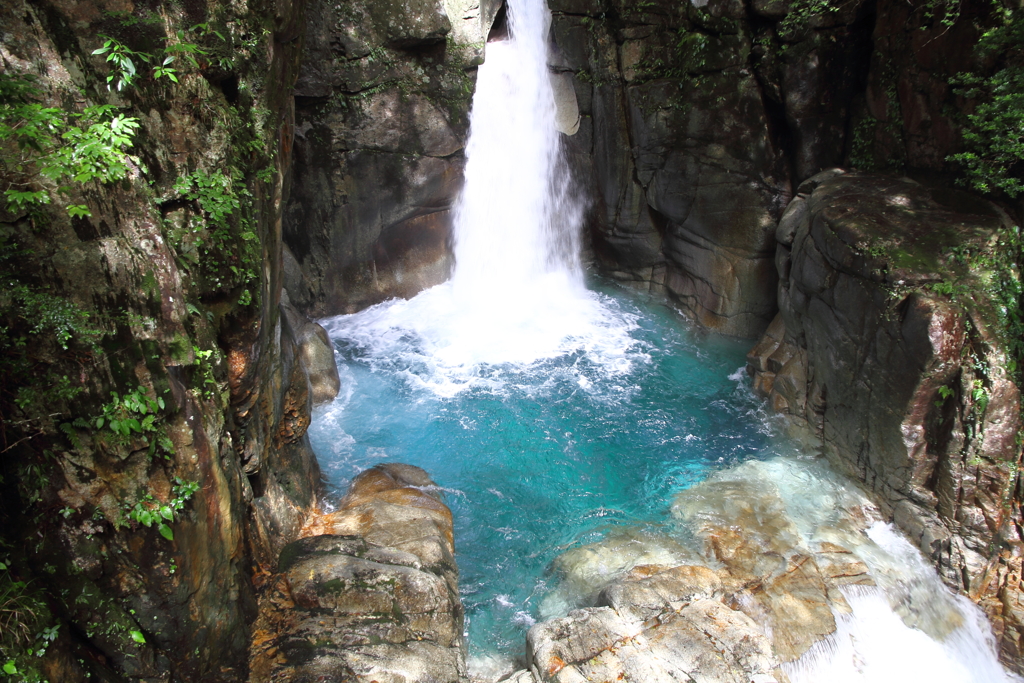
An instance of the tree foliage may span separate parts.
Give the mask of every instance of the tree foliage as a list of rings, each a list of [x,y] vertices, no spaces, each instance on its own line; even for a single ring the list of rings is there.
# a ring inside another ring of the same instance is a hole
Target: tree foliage
[[[1013,198],[1024,193],[1024,10],[1006,9],[999,12],[1000,24],[984,33],[977,46],[979,55],[997,61],[997,67],[991,75],[984,76],[976,73],[960,74],[954,82],[960,95],[979,101],[974,110],[967,115],[963,133],[966,150],[949,158],[960,163],[966,175],[965,182],[974,189],[986,193],[1003,192]]]
[[[86,183],[95,180],[105,184],[126,178],[139,163],[128,152],[139,125],[138,118],[125,116],[113,105],[93,105],[74,112],[40,103],[41,92],[30,76],[0,74],[0,137],[3,191],[9,210],[17,214],[51,202],[51,189],[64,198],[69,198],[73,183]],[[68,204],[67,209],[71,216],[90,216],[88,208],[80,204]]]

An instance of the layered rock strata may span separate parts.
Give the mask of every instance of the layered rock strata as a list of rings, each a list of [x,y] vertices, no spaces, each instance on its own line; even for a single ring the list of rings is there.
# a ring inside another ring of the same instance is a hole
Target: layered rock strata
[[[803,183],[777,227],[780,314],[747,359],[757,387],[775,409],[813,428],[833,466],[863,482],[878,498],[885,512],[917,543],[948,584],[981,605],[992,620],[1004,661],[1020,670],[1024,609],[1021,590],[1020,431],[1020,394],[1013,377],[999,305],[1001,277],[994,252],[1003,248],[999,235],[1012,228],[1004,214],[990,204],[947,188],[930,188],[905,178],[830,171]]]
[[[285,547],[260,605],[251,654],[252,683],[276,681],[363,680],[384,683],[446,683],[466,680],[462,607],[458,592],[458,573],[454,555],[451,514],[427,474],[417,467],[390,463],[377,466],[357,476],[336,512],[314,517],[304,530],[305,537]]]

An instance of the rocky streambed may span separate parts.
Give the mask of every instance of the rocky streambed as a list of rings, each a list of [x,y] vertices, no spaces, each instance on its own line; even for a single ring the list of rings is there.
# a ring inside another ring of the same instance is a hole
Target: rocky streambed
[[[722,471],[675,497],[670,521],[657,527],[620,527],[601,541],[567,550],[551,567],[558,580],[541,610],[556,615],[530,628],[521,669],[499,676],[517,683],[595,681],[689,681],[757,683],[833,680],[896,681],[907,671],[928,672],[937,681],[1009,681],[996,659],[994,643],[979,609],[945,589],[914,548],[882,520],[881,511],[856,484],[833,472],[822,458],[794,455],[747,463]],[[263,599],[252,652],[253,681],[375,680],[380,682],[477,680],[467,670],[450,513],[424,470],[385,463],[358,476],[337,511],[319,516],[305,530],[306,537],[287,546]]]

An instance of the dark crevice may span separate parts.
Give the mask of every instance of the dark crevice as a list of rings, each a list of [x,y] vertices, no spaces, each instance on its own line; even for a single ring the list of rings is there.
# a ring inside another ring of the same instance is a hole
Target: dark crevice
[[[233,105],[238,104],[239,94],[239,79],[237,74],[230,74],[218,84],[221,91],[224,95],[226,100]]]
[[[487,36],[487,42],[501,41],[509,39],[509,28],[506,4],[503,1],[493,21]]]

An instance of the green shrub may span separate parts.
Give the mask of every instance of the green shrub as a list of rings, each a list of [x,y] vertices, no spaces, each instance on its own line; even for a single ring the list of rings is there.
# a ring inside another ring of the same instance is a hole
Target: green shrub
[[[1014,198],[1024,192],[1024,10],[1006,10],[999,13],[1000,25],[984,33],[976,48],[980,56],[999,59],[1002,66],[986,77],[973,72],[960,74],[953,81],[959,95],[978,100],[973,113],[967,114],[963,134],[966,151],[950,156],[949,160],[959,163],[966,174],[963,182],[979,192],[989,193],[1001,191]]]
[[[38,101],[42,94],[32,77],[0,74],[0,158],[3,192],[11,212],[20,213],[51,202],[49,188],[55,188],[58,195],[67,196],[72,183],[85,183],[95,180],[106,183],[124,179],[139,161],[127,153],[139,125],[138,118],[125,116],[113,105],[90,105],[79,112],[44,106]],[[66,207],[71,216],[90,216],[88,208],[82,205],[70,205]]]

